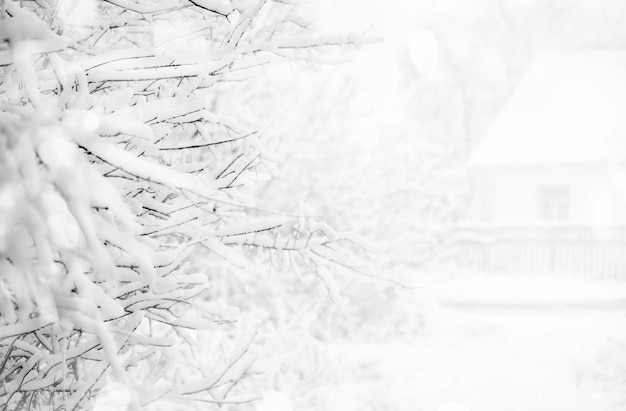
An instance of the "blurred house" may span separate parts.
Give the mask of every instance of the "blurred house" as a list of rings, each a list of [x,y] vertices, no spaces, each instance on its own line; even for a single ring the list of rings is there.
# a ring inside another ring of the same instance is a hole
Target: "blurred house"
[[[480,244],[466,244],[463,253],[467,263],[482,269],[507,272],[580,275],[598,277],[626,277],[626,51],[590,51],[561,54],[548,54],[538,56],[474,152],[470,160],[473,194],[467,215],[468,228],[481,233],[485,241]]]

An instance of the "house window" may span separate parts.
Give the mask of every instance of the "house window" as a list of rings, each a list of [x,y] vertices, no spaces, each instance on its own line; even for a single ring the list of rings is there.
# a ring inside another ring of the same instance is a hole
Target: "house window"
[[[569,217],[570,194],[568,188],[565,186],[545,186],[539,188],[537,202],[538,219],[545,221],[560,221],[567,220]]]

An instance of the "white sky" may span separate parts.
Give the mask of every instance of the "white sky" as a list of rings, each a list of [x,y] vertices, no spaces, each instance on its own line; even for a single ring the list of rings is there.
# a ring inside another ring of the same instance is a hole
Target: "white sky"
[[[359,99],[359,105],[366,107],[370,105],[375,108],[374,115],[360,122],[354,132],[359,134],[360,138],[369,137],[374,138],[377,133],[374,126],[385,123],[404,122],[402,94],[398,82],[400,76],[399,55],[408,51],[409,41],[419,29],[420,14],[430,13],[433,0],[389,0],[384,2],[368,0],[320,0],[316,3],[320,13],[315,19],[316,24],[322,31],[336,34],[351,32],[384,39],[380,43],[367,45],[353,54],[353,61],[350,65],[352,76],[358,78],[362,91],[355,98]],[[424,50],[415,50],[411,55],[420,55],[431,62],[427,65],[432,66],[432,53],[436,54],[437,50],[432,50],[432,44],[426,44]]]

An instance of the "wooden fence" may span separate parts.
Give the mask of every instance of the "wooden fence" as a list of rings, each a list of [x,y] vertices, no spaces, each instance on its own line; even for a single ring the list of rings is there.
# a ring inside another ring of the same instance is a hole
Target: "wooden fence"
[[[453,227],[447,235],[451,238],[448,255],[457,264],[470,269],[490,273],[517,275],[568,276],[611,279],[616,278],[626,279],[626,226],[595,227],[581,225],[548,224],[531,226],[491,226],[465,225]]]

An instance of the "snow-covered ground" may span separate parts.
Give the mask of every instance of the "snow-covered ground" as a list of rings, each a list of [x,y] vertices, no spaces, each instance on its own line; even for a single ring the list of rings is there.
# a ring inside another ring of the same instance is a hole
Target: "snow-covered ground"
[[[434,277],[425,279],[421,284],[423,288],[423,294],[428,298],[434,299],[445,305],[456,306],[493,306],[500,305],[533,308],[593,307],[626,307],[626,281],[612,280],[593,280],[578,278],[529,276],[504,276],[465,274],[460,273],[442,278]]]
[[[457,411],[620,411],[626,410],[626,303],[626,283],[589,282],[538,278],[530,280],[477,277],[471,279],[455,277],[441,282],[432,282],[421,290],[424,297],[431,299],[425,318],[425,327],[419,335],[382,342],[353,342],[335,348],[334,357],[343,365],[358,366],[360,383],[337,383],[333,385],[334,400],[326,409]]]

